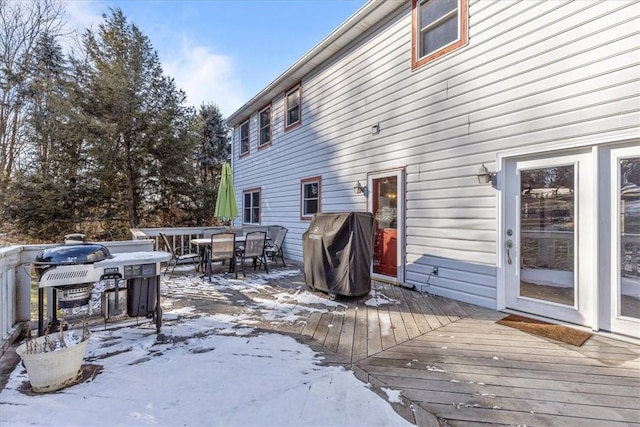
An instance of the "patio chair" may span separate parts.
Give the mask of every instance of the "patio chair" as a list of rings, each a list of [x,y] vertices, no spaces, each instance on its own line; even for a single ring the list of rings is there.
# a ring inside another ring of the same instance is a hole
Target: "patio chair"
[[[266,273],[268,270],[265,251],[266,235],[266,231],[256,231],[247,233],[244,245],[239,246],[236,252],[236,259],[240,262],[242,269],[243,277],[246,277],[245,264],[247,259],[251,259],[254,269],[257,269],[259,265],[264,265]],[[238,268],[236,265],[235,272],[236,279],[238,275]]]
[[[266,254],[277,266],[277,260],[279,257],[282,261],[284,267],[286,267],[283,250],[283,243],[287,233],[288,229],[280,226],[272,242],[267,242],[265,249]]]
[[[213,235],[222,232],[224,232],[224,229],[218,228],[205,228],[204,230],[203,228],[202,237],[205,238],[209,238]]]
[[[211,243],[208,249],[208,269],[209,281],[211,281],[212,269],[212,262],[216,261],[220,261],[224,263],[224,261],[229,261],[229,271],[230,273],[234,271],[235,261],[235,233],[219,233],[211,236]]]
[[[198,267],[198,263],[200,259],[199,253],[192,252],[190,247],[174,247],[169,241],[168,237],[163,233],[159,233],[159,234],[163,241],[166,250],[172,254],[172,258],[168,261],[164,274],[166,275],[169,269],[169,267],[173,266],[169,278],[171,278],[176,267],[178,263],[185,261],[192,262],[196,271],[197,271]]]

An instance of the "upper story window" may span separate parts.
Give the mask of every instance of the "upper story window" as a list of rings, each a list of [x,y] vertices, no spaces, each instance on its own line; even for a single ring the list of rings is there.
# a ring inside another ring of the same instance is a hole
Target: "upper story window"
[[[416,68],[466,44],[467,40],[468,12],[467,0],[413,0],[412,7],[412,68]]]
[[[248,190],[243,192],[243,224],[260,224],[260,205],[261,193],[260,189],[254,189],[252,190]]]
[[[301,219],[311,219],[314,214],[320,212],[321,177],[314,177],[301,180]]]
[[[265,146],[271,142],[271,106],[269,106],[260,111],[259,116],[259,147]]]
[[[301,123],[301,87],[299,84],[289,90],[285,94],[285,129],[292,127]]]
[[[243,155],[249,153],[249,122],[247,119],[247,121],[243,123],[240,127],[240,155]]]

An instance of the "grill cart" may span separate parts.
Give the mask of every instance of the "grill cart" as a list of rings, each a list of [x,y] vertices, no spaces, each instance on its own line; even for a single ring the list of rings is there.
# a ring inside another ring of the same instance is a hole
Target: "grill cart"
[[[122,314],[126,303],[126,314],[131,317],[144,316],[154,318],[158,334],[162,323],[162,315],[160,303],[160,281],[161,263],[171,259],[171,254],[166,252],[152,251],[111,254],[107,247],[92,243],[79,243],[73,239],[64,245],[46,249],[40,252],[36,257],[34,265],[39,285],[38,296],[38,336],[43,335],[45,330],[44,319],[44,290],[50,288],[53,301],[49,302],[51,317],[47,329],[56,332],[60,326],[57,317],[57,308],[72,308],[89,304],[94,283],[104,280],[113,280],[115,287],[106,290],[102,300],[106,302],[106,313],[104,308],[105,319],[114,314]],[[120,291],[126,289],[126,294]]]

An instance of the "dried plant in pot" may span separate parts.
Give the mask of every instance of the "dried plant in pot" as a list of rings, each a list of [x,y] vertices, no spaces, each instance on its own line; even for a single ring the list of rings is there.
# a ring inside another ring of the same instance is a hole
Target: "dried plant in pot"
[[[82,362],[85,355],[90,334],[86,321],[82,329],[64,331],[61,323],[59,332],[52,334],[46,333],[42,336],[35,338],[30,337],[15,350],[20,357],[27,371],[33,392],[39,393],[52,392],[72,385],[81,378],[82,370]]]

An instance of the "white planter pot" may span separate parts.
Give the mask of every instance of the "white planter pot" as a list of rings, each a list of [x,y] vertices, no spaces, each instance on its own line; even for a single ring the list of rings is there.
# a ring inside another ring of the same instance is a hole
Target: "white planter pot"
[[[39,393],[55,391],[68,386],[74,383],[78,379],[89,339],[85,340],[67,347],[45,352],[27,353],[27,343],[23,343],[16,349],[16,353],[21,357],[27,372],[33,391]],[[41,351],[44,345],[45,337],[43,336],[35,339],[36,348]],[[69,343],[73,341],[69,331],[65,333],[65,341]],[[49,337],[50,341],[55,341],[59,338],[57,333]]]

